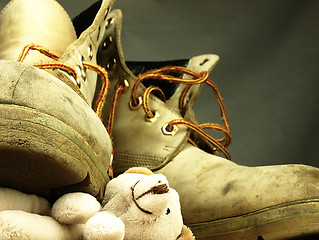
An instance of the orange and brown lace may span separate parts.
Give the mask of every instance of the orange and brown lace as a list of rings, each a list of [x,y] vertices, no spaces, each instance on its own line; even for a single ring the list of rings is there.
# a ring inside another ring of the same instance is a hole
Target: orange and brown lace
[[[213,82],[209,80],[209,73],[205,71],[200,73],[195,72],[187,68],[174,66],[170,66],[152,70],[139,75],[132,88],[131,99],[131,103],[130,101],[131,108],[136,108],[142,106],[146,114],[146,118],[151,119],[156,118],[156,113],[150,109],[148,99],[152,91],[156,91],[160,94],[157,95],[165,102],[165,96],[160,88],[153,86],[147,87],[142,96],[137,96],[137,90],[139,85],[146,79],[156,79],[162,81],[167,81],[185,84],[185,87],[181,94],[179,101],[179,107],[182,117],[185,113],[185,100],[188,92],[193,84],[198,84],[205,83],[214,90],[216,98],[217,98],[224,126],[213,123],[206,123],[197,125],[184,119],[176,119],[171,121],[167,124],[165,126],[167,132],[172,132],[177,125],[184,125],[197,132],[210,142],[216,147],[216,151],[220,151],[230,160],[230,155],[227,149],[231,142],[230,127],[222,98],[217,87]],[[122,83],[117,85],[112,105],[107,128],[111,135],[113,126],[115,113],[118,101],[121,94],[127,87]],[[209,129],[221,132],[225,136],[219,140],[214,138],[204,131],[204,129]],[[172,73],[185,74],[189,75],[192,78],[186,79],[172,76]],[[189,140],[192,144],[196,145],[190,138]]]
[[[54,60],[54,62],[43,63],[39,64],[32,64],[32,66],[37,67],[41,69],[58,69],[62,70],[66,72],[73,77],[76,82],[77,76],[77,71],[75,67],[71,65],[64,62],[60,61],[60,56],[53,53],[49,50],[41,46],[33,44],[29,44],[24,47],[19,56],[17,60],[19,62],[23,62],[31,50],[35,50]],[[102,67],[96,64],[90,63],[91,62],[82,61],[83,67],[92,70],[96,72],[101,76],[102,82],[102,87],[98,98],[95,105],[94,109],[96,113],[101,120],[102,111],[106,97],[109,86],[108,74],[106,70]]]

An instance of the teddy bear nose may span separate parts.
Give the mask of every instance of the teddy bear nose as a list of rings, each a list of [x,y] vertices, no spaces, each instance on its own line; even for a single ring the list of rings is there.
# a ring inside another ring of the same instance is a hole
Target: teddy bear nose
[[[154,186],[151,190],[152,193],[157,194],[164,194],[169,192],[169,189],[167,184],[162,184],[160,185]]]

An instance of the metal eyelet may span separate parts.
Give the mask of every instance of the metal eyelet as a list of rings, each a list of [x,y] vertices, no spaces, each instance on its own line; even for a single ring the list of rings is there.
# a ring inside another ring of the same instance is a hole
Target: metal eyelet
[[[81,83],[79,79],[80,78],[76,78],[72,75],[68,75],[71,76],[71,81],[72,81],[74,85],[76,85],[80,88],[81,87]],[[78,73],[78,70],[76,66],[75,68]]]
[[[139,109],[141,107],[142,103],[142,97],[140,96],[137,98],[138,102],[136,105],[133,105],[132,100],[129,102],[129,106],[131,110],[135,111]]]
[[[79,76],[82,78],[85,83],[86,79],[86,71],[83,67],[83,65],[79,65],[75,66],[75,68],[77,72],[78,75]],[[81,83],[80,81],[78,76],[78,80],[77,78],[76,80],[77,84],[80,88],[81,87]],[[80,62],[83,63],[81,62],[85,61],[84,57],[82,56],[80,56]]]
[[[81,72],[81,77],[82,77],[85,82],[86,80],[86,76],[87,78],[86,71],[86,70],[83,66],[83,64],[81,68],[80,66]],[[85,58],[82,56],[80,57],[81,63],[85,61]]]
[[[109,36],[108,38],[104,40],[104,41],[102,45],[104,51],[105,50],[109,48],[112,42],[113,41],[112,36]]]
[[[116,65],[116,60],[117,59],[114,58],[110,59],[111,60],[107,63],[106,67],[108,71],[111,71],[115,69]]]
[[[93,48],[91,43],[88,48],[88,56],[90,60],[90,62],[93,58]]]
[[[155,122],[160,115],[159,115],[158,111],[152,111],[152,112],[154,116],[152,117],[151,118],[146,115],[145,116],[145,121],[151,123]]]
[[[118,84],[123,86],[123,88],[122,92],[125,93],[126,93],[128,89],[130,86],[129,82],[127,81],[129,80],[123,79],[125,80],[120,80],[118,83]]]
[[[81,69],[81,76],[85,82],[86,78],[87,75],[86,74],[86,71],[83,69]]]
[[[168,130],[168,123],[167,123],[162,127],[162,131],[164,135],[173,136],[178,132],[178,127],[175,125],[172,126],[174,127],[170,130],[169,128]]]
[[[86,79],[86,73],[84,69],[82,69],[79,65],[74,68],[76,69],[78,76],[79,76],[83,79],[84,82]],[[79,77],[78,78],[76,80],[77,84],[80,88],[81,85],[81,81],[80,83]]]
[[[105,28],[108,28],[112,23],[113,25],[114,20],[113,16],[112,18],[109,18],[106,22]]]
[[[76,66],[75,69],[77,73],[78,77],[80,75],[82,74],[82,70],[81,70],[80,66]],[[81,82],[79,77],[76,78],[78,79],[75,79],[76,83],[78,87],[81,87]]]
[[[78,83],[76,79],[73,77],[75,76],[73,76],[69,74],[69,75],[71,78],[71,80],[74,85],[78,85]]]

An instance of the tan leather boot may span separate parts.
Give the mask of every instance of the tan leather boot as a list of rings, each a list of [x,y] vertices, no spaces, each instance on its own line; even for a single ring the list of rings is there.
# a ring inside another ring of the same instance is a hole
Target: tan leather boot
[[[109,136],[98,115],[92,109],[92,102],[98,74],[103,75],[104,83],[101,96],[105,95],[107,88],[107,72],[96,64],[96,54],[104,33],[106,16],[113,2],[112,0],[104,0],[100,10],[91,26],[77,38],[72,22],[62,7],[54,0],[13,0],[1,12],[0,21],[0,96],[0,185],[54,198],[66,192],[75,191],[85,191],[99,198],[103,196],[106,183],[109,179],[108,171],[112,155],[112,146]],[[103,104],[102,99],[96,107],[97,111]]]
[[[125,63],[120,43],[121,27],[121,12],[117,10],[110,13],[107,18],[109,24],[98,52],[99,64],[108,68],[111,85],[103,111],[103,119],[111,134],[114,145],[114,170],[116,175],[133,166],[143,166],[148,167],[157,173],[162,173],[167,177],[172,187],[179,191],[184,221],[193,231],[197,239],[287,239],[319,233],[319,169],[302,165],[287,165],[256,167],[241,166],[225,158],[214,155],[219,154],[229,158],[227,147],[230,142],[230,133],[226,114],[217,87],[207,79],[208,73],[215,65],[218,59],[217,55],[205,55],[192,58],[187,64],[187,69],[179,68],[166,68],[145,73],[137,77],[131,72]],[[220,105],[224,124],[209,124],[197,126],[192,109],[192,105],[204,83],[212,87]],[[218,139],[210,137],[203,130],[206,126],[223,134],[224,138]],[[144,66],[134,67],[137,73],[148,67],[145,62]],[[175,71],[172,77],[170,71]]]

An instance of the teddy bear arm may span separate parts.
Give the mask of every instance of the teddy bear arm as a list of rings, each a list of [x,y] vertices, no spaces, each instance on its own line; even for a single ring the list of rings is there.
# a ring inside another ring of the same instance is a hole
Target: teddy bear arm
[[[21,210],[27,212],[34,213],[42,215],[49,215],[50,211],[50,206],[49,202],[45,199],[31,194],[27,194],[14,189],[0,187],[0,211],[7,210]]]
[[[101,211],[89,219],[84,226],[83,235],[84,239],[91,240],[98,240],[102,239],[115,240],[122,240],[124,239],[125,231],[125,226],[122,220],[114,215],[106,211]]]
[[[26,212],[19,210],[8,210],[0,212],[0,239],[3,240],[22,239],[43,240],[43,239],[47,240],[78,239],[82,236],[82,231],[75,231],[75,228],[71,228],[68,226],[61,224],[49,216],[43,216],[36,214]]]
[[[69,193],[64,195],[57,200],[52,207],[51,214],[55,219],[61,223],[66,224],[84,224],[87,220],[93,216],[101,210],[101,206],[99,202],[92,195],[85,193],[75,192],[73,193]]]

